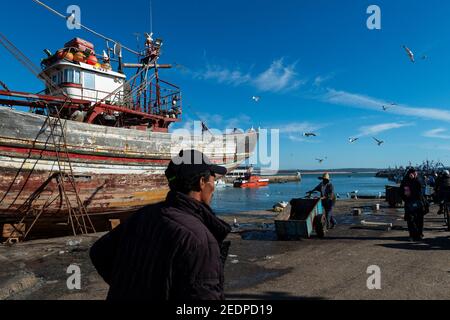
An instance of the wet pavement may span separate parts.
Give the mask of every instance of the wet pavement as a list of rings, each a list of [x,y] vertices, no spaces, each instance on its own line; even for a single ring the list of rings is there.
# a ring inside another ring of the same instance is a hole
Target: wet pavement
[[[328,232],[323,240],[313,235],[311,239],[296,241],[278,241],[274,226],[274,219],[278,214],[267,211],[258,211],[221,217],[232,225],[237,222],[229,239],[232,243],[225,269],[225,291],[228,299],[421,299],[450,299],[450,233],[445,230],[442,217],[435,214],[436,208],[426,217],[425,230],[426,240],[417,243],[409,241],[402,209],[387,209],[382,202],[380,212],[370,210],[379,200],[338,201],[335,212],[339,224],[337,228]],[[89,260],[88,251],[93,242],[102,235],[98,234],[79,238],[63,238],[33,241],[16,245],[12,247],[0,246],[0,261],[2,265],[0,272],[0,299],[105,299],[108,287],[98,275]],[[67,290],[67,267],[72,264],[80,266],[82,273],[81,290]],[[382,290],[368,290],[367,285],[367,268],[373,265],[380,266]],[[360,224],[362,220],[373,222],[385,222],[394,224],[392,230],[378,230]],[[363,208],[363,215],[356,217],[351,214],[354,207]]]

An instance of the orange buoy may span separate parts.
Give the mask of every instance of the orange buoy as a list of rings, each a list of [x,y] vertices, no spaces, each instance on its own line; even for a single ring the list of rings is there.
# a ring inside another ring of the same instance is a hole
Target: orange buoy
[[[68,52],[67,52],[64,58],[65,59],[71,61],[75,60],[74,59],[74,55],[72,53]]]
[[[70,61],[74,61],[73,60],[74,57],[72,53],[71,53],[67,51],[61,50],[59,51],[58,51],[56,55],[59,60],[65,59]]]
[[[78,52],[74,54],[73,60],[77,62],[85,62],[86,57],[85,56],[82,52]]]
[[[87,58],[87,62],[90,66],[91,65],[95,66],[98,62],[98,60],[96,56],[94,55],[92,55]]]

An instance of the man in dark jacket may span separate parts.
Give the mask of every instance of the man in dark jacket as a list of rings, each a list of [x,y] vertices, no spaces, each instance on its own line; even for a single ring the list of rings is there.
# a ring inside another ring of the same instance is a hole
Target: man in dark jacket
[[[335,204],[336,198],[334,187],[330,180],[330,176],[329,173],[325,173],[322,177],[318,178],[323,181],[312,190],[306,193],[311,194],[314,192],[320,192],[322,200],[322,204],[324,209],[327,220],[327,228],[332,229],[336,226],[337,222],[333,215],[332,211]]]
[[[171,161],[166,171],[166,176],[169,181],[170,191],[165,202],[146,207],[130,217],[127,221],[96,242],[91,249],[90,254],[91,259],[98,272],[109,285],[108,300],[224,300],[224,265],[228,250],[229,242],[223,241],[232,229],[229,225],[216,217],[209,205],[213,196],[215,175],[226,175],[226,168],[212,165],[207,157],[197,151],[183,151]]]
[[[450,202],[450,173],[448,170],[444,170],[438,178],[436,182],[435,191],[440,208],[438,212],[439,215],[443,214],[443,202]]]
[[[422,190],[422,184],[418,178],[418,174],[414,168],[410,168],[402,182],[400,188],[401,197],[405,203],[405,219],[407,222],[411,240],[416,241],[420,241],[423,237],[424,216],[426,213],[426,205]]]

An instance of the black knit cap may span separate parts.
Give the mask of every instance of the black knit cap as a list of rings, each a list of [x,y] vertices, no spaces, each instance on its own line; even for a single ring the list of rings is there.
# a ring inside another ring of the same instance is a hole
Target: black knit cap
[[[170,162],[167,169],[166,168],[165,174],[169,182],[171,182],[178,178],[187,178],[209,171],[213,174],[224,175],[227,173],[227,169],[224,167],[212,164],[209,158],[205,155],[199,151],[195,150],[182,150],[177,157],[173,158]]]

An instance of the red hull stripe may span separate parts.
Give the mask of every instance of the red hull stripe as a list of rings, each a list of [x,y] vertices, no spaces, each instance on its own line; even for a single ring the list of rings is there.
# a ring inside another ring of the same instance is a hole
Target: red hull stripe
[[[132,158],[124,157],[111,157],[105,156],[87,155],[71,153],[67,153],[70,159],[90,160],[99,161],[113,161],[122,162],[145,163],[166,165],[169,163],[169,160],[151,159]],[[45,151],[36,149],[22,148],[16,148],[12,147],[0,146],[0,151],[3,151],[29,155],[31,149],[31,153],[33,155],[48,157],[56,157],[56,152],[52,151]],[[60,152],[62,158],[65,156],[64,152]]]

